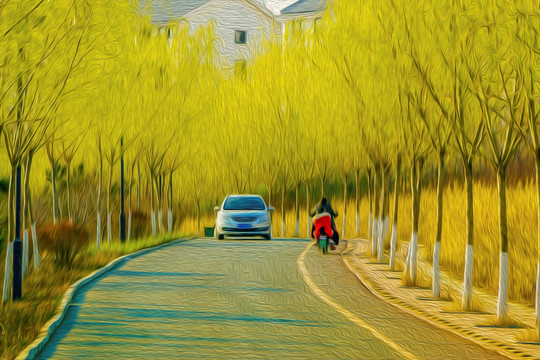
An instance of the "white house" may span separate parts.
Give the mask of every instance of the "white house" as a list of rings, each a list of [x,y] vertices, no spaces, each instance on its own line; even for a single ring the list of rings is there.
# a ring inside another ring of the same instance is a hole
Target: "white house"
[[[160,28],[182,19],[186,19],[193,30],[212,21],[216,24],[216,29],[221,37],[221,51],[231,65],[238,61],[247,59],[263,38],[268,38],[274,35],[282,36],[287,22],[300,18],[314,19],[320,16],[326,4],[326,0],[154,0],[149,3],[152,10],[151,22]],[[141,5],[149,0],[138,0]]]

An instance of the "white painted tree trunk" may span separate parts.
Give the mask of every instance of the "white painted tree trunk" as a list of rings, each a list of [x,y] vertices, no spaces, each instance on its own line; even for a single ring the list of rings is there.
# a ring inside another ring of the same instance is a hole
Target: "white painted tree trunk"
[[[96,245],[98,250],[100,249],[101,241],[101,212],[98,212],[97,215],[97,220],[96,241]]]
[[[132,212],[130,208],[128,215],[128,223],[127,236],[127,240],[129,240],[131,239],[131,235],[132,217]]]
[[[344,238],[345,237],[346,223],[346,212],[343,213],[343,218],[342,231],[341,238]]]
[[[389,229],[389,225],[390,221],[389,215],[387,215],[384,220],[383,227],[383,242],[386,237],[388,233]],[[384,242],[383,243],[384,245]]]
[[[29,234],[28,229],[24,229],[23,236],[23,248],[22,269],[22,275],[23,279],[25,278],[28,273],[28,252],[29,248],[28,246],[29,238]]]
[[[3,301],[4,303],[8,301],[9,297],[10,289],[11,271],[12,267],[13,251],[13,242],[9,241],[7,245],[6,257],[5,266],[4,280],[3,289]]]
[[[540,338],[540,261],[539,259],[537,266],[536,290],[535,308],[536,314],[536,325],[537,337]]]
[[[107,233],[108,243],[110,243],[112,238],[111,220],[111,214],[109,211],[107,214]]]
[[[395,270],[396,247],[397,238],[396,240],[397,232],[397,225],[398,224],[394,223],[392,228],[392,232],[390,244],[390,252],[389,267],[391,271]]]
[[[379,238],[378,245],[378,262],[382,262],[383,261],[384,249],[384,241],[386,237],[388,231],[389,225],[389,216],[385,216],[384,220],[380,222]]]
[[[154,237],[157,235],[156,224],[156,218],[155,211],[153,208],[151,211],[152,233]],[[197,235],[198,237],[199,233],[197,230]]]
[[[465,311],[471,309],[472,291],[472,278],[473,256],[473,246],[468,244],[466,250],[465,260],[464,281],[463,298],[462,305]]]
[[[412,283],[412,284],[416,284],[417,276],[417,233],[413,232],[411,240],[410,249],[410,257],[409,261],[410,263],[409,276]]]
[[[497,306],[497,318],[500,320],[504,320],[508,318],[507,301],[508,279],[508,252],[500,252],[500,260],[499,283],[498,299]]]
[[[373,256],[377,256],[377,243],[378,237],[379,223],[379,219],[376,217],[374,217],[372,227],[372,254]]]
[[[168,211],[168,233],[172,233],[173,229],[173,214],[172,209],[169,208]]]
[[[371,238],[372,234],[372,221],[373,221],[372,217],[372,213],[370,211],[369,215],[369,219],[368,222],[369,220],[368,233],[368,239]]]
[[[378,235],[377,244],[377,260],[380,264],[383,260],[384,250],[384,239],[383,235],[384,231],[384,221],[381,220],[379,223]]]
[[[31,224],[31,228],[33,244],[34,267],[36,271],[39,269],[39,257],[38,242],[36,230],[36,226],[35,222]]]
[[[412,235],[409,244],[407,251],[406,260],[405,259],[404,275],[407,279],[408,278],[410,269],[410,257],[411,251]]]
[[[158,224],[159,232],[162,233],[163,233],[162,218],[162,211],[160,208],[158,211]]]
[[[439,270],[440,248],[440,242],[435,242],[434,246],[433,257],[433,272],[432,287],[433,295],[436,299],[440,297],[440,277]]]
[[[356,214],[356,234],[357,236],[359,235],[360,221],[359,212],[357,209]]]

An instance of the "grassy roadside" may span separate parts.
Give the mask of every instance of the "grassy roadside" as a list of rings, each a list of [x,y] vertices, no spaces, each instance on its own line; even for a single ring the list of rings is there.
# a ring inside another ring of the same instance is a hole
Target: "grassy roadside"
[[[50,257],[45,257],[41,264],[39,272],[31,271],[29,275],[25,280],[23,286],[23,300],[15,302],[9,302],[0,306],[0,323],[2,324],[0,340],[0,359],[12,359],[38,336],[42,327],[55,313],[63,297],[69,286],[115,259],[123,255],[160,244],[169,242],[182,236],[167,235],[159,237],[133,240],[123,245],[118,241],[114,241],[110,244],[104,243],[99,251],[92,245],[79,255],[72,268],[59,268]]]

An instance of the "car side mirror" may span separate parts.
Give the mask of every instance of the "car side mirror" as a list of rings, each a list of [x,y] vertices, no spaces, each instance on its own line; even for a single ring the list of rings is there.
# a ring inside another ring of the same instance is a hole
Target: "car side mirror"
[[[215,206],[214,208],[214,212],[215,210],[216,212],[220,210],[220,207],[219,206]]]
[[[272,206],[269,206],[268,209],[268,211],[272,212],[273,211],[276,209]]]

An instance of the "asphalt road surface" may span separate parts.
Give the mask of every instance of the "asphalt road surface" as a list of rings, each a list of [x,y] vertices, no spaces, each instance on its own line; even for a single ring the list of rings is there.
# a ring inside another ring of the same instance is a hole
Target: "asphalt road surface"
[[[82,288],[76,295],[64,320],[38,358],[43,359],[239,359],[498,359],[502,357],[460,337],[401,311],[373,295],[345,268],[337,254],[322,255],[306,240],[293,239],[255,240],[224,240],[199,239],[185,241],[132,259]]]

